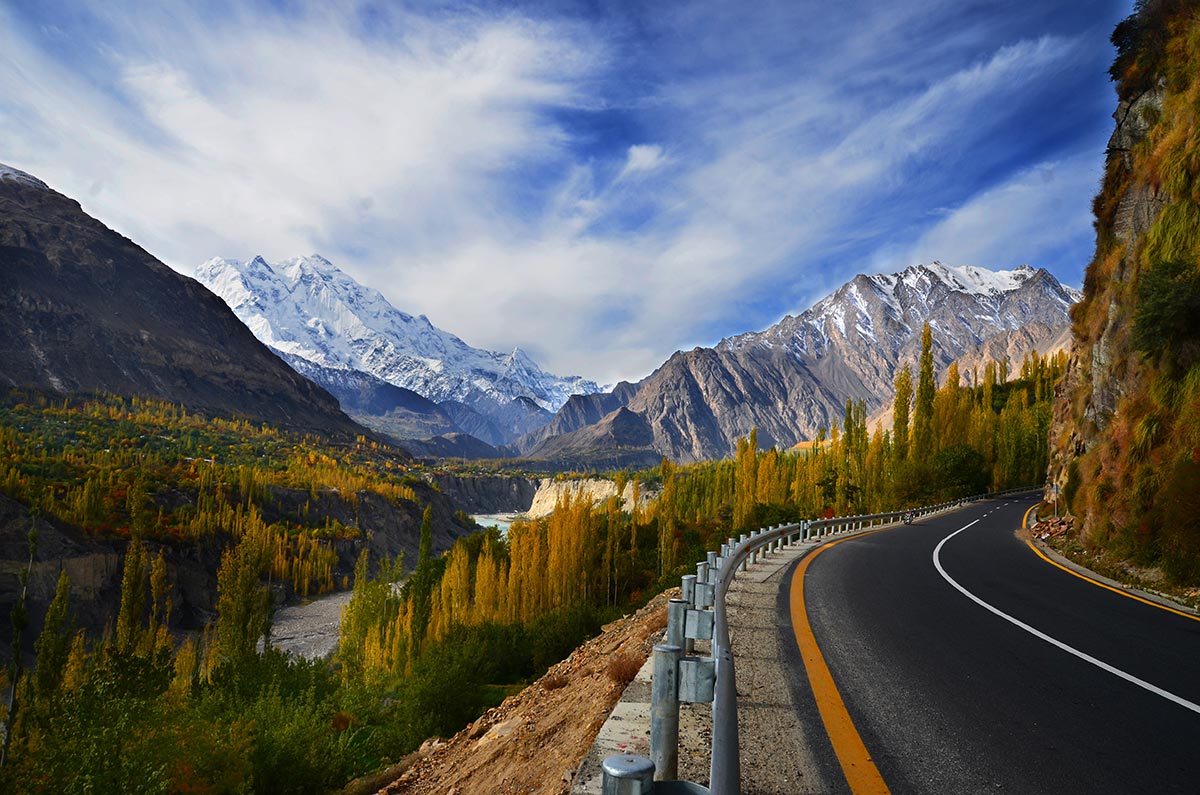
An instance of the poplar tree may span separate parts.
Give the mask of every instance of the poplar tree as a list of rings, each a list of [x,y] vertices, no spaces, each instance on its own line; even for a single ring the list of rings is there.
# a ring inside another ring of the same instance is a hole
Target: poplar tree
[[[893,446],[896,462],[903,462],[908,458],[909,440],[909,428],[910,410],[912,398],[912,374],[907,364],[897,374],[895,381],[894,417],[893,432]]]
[[[412,579],[412,605],[413,615],[412,624],[413,648],[419,648],[430,619],[433,582],[432,537],[432,505],[428,505],[425,509],[420,529],[420,537],[417,562]]]
[[[39,697],[48,698],[59,689],[72,642],[72,630],[68,618],[70,580],[64,568],[59,576],[54,597],[47,611],[43,629],[35,644],[36,662],[33,679],[35,689]]]
[[[923,329],[919,373],[914,406],[912,440],[913,446],[912,455],[915,460],[922,463],[928,462],[933,454],[934,437],[933,432],[933,409],[936,390],[933,368],[931,327],[926,323]]]
[[[121,594],[116,626],[116,640],[118,652],[132,652],[136,650],[141,636],[141,621],[146,605],[146,551],[142,542],[136,539],[130,542],[126,552],[121,587]]]
[[[216,629],[218,657],[222,662],[239,663],[257,654],[257,642],[268,630],[270,593],[260,584],[260,575],[265,565],[263,550],[254,536],[246,534],[236,546],[225,550],[218,572],[218,616]]]

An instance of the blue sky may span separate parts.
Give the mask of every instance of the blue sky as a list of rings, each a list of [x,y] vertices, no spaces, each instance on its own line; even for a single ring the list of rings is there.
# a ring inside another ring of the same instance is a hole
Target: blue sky
[[[318,252],[410,313],[422,313],[475,346],[504,350],[519,344],[549,369],[608,381],[641,378],[675,351],[766,326],[807,307],[858,272],[890,272],[931,260],[1004,269],[1029,262],[1077,286],[1093,249],[1090,203],[1100,180],[1115,98],[1107,77],[1110,29],[1131,10],[1132,0],[1007,0],[679,2],[145,3],[0,0],[0,161],[34,173],[182,273],[213,256],[270,260]]]

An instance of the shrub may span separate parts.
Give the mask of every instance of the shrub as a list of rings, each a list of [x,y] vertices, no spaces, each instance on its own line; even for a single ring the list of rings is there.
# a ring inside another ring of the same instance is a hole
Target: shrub
[[[1197,341],[1198,329],[1196,318],[1200,313],[1200,269],[1178,262],[1160,262],[1143,271],[1137,289],[1137,306],[1134,317],[1133,342],[1136,349],[1153,359],[1163,357],[1168,365],[1176,364],[1186,367],[1192,349]]]
[[[622,685],[626,685],[634,679],[643,665],[643,660],[637,655],[630,653],[624,653],[611,658],[606,668],[606,673],[611,680]]]

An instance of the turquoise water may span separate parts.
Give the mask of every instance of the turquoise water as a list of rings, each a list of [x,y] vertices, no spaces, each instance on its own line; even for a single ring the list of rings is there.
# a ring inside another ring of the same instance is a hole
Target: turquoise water
[[[503,537],[506,535],[512,522],[521,517],[520,514],[507,513],[501,514],[490,514],[476,515],[472,517],[479,525],[486,527],[497,527]]]

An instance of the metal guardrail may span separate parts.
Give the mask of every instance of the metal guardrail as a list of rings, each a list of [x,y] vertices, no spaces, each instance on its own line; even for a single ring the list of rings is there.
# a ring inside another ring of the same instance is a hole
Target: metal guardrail
[[[681,598],[669,601],[666,641],[654,648],[655,669],[651,712],[651,757],[612,757],[605,763],[603,793],[635,795],[708,792],[714,795],[740,795],[741,779],[735,672],[724,599],[735,575],[757,561],[760,551],[776,551],[793,543],[895,524],[911,513],[915,519],[943,512],[974,501],[1031,491],[1039,487],[1026,487],[974,496],[930,506],[876,514],[832,518],[771,527],[730,539],[697,564],[697,574],[682,577]],[[677,774],[679,701],[702,703],[711,700],[713,725],[709,789],[690,782],[673,780]],[[689,656],[695,639],[712,639],[712,658]]]

